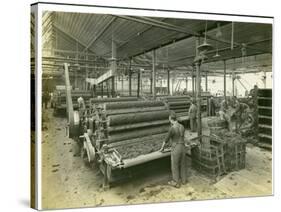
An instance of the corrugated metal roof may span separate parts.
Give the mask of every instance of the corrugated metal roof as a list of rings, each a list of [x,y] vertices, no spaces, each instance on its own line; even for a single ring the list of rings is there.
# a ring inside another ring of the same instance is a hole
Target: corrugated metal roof
[[[193,35],[201,35],[200,44],[204,39],[204,33],[206,25],[206,20],[199,20],[147,17],[139,17],[115,16],[104,14],[72,13],[64,12],[45,12],[43,15],[44,48],[52,48],[62,50],[82,52],[86,50],[98,56],[107,59],[111,58],[111,45],[113,39],[117,46],[117,60],[126,60],[128,63],[128,58],[134,57],[134,63],[151,66],[151,49],[157,49],[157,65],[165,64],[167,67],[184,69],[189,67],[193,62],[195,56],[196,42],[196,37]],[[210,62],[223,59],[238,58],[242,56],[240,44],[245,43],[246,47],[247,56],[268,53],[272,53],[272,25],[265,24],[234,22],[234,42],[239,45],[232,50],[230,48],[232,29],[231,22],[225,22],[207,21],[207,41],[215,48],[207,54]],[[212,57],[216,54],[216,48],[221,56],[217,58]],[[220,28],[221,36],[216,38],[218,30]],[[224,40],[217,42],[216,39]],[[218,28],[218,22],[221,26]]]

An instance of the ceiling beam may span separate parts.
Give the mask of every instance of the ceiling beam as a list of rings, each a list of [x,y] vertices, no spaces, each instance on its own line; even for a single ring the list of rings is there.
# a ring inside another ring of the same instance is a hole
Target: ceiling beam
[[[187,34],[198,37],[200,37],[203,35],[200,33],[195,31],[180,27],[176,25],[165,22],[158,20],[146,17],[140,17],[140,19],[146,20],[152,23],[161,25],[165,27],[166,27],[171,30],[176,31]]]
[[[219,39],[217,38],[206,34],[206,36],[208,39],[223,43],[228,44],[230,45],[231,43],[230,41],[223,39]],[[167,25],[173,27],[177,28],[176,27],[175,25],[174,25],[159,21],[149,18],[145,17],[142,17],[142,19],[144,19],[159,23],[165,25]],[[250,47],[251,48],[247,47],[250,49],[260,51],[264,53],[266,53],[263,50]],[[235,42],[234,41],[234,46],[242,47],[241,46],[242,44]],[[199,35],[201,34],[197,35],[197,36],[201,36]],[[205,36],[205,31],[204,34]],[[194,36],[196,36],[195,34]]]
[[[112,17],[110,21],[106,24],[105,25],[101,31],[95,36],[94,37],[94,38],[88,43],[83,51],[85,51],[91,47],[105,32],[117,18],[118,17]]]
[[[144,30],[140,32],[135,35],[134,35],[125,41],[125,42],[118,46],[116,47],[119,49],[127,45],[129,42],[134,41],[134,39],[140,36],[146,32],[153,28],[153,26],[150,26]],[[104,54],[102,55],[105,56],[111,53],[111,51],[107,52]]]
[[[214,58],[206,60],[204,63],[205,64],[206,64],[210,63],[224,60],[228,60],[238,58],[243,58],[240,56],[241,57],[229,56],[222,56],[218,59]],[[246,58],[247,57],[253,56],[260,55],[262,54],[258,52],[258,53],[257,52],[253,53],[247,54]]]
[[[166,22],[158,21],[156,22],[155,20],[148,18],[144,19],[144,17],[140,17],[138,18],[130,16],[117,16],[117,17],[141,23],[157,27],[168,30],[176,31],[177,32],[194,36],[200,36],[200,34],[199,33],[184,29],[180,27],[173,25],[165,23]]]
[[[156,62],[163,63],[176,63],[176,62],[184,60],[189,59],[195,58],[195,55],[188,55],[190,56],[186,56],[178,58],[171,60],[163,61],[159,60]],[[265,39],[258,41],[247,43],[245,44],[248,46],[266,42],[273,40],[271,38],[269,39]],[[230,45],[229,47],[221,48],[217,50],[211,50],[206,53],[207,54],[216,53],[216,51],[221,52],[226,51],[231,49]],[[146,59],[137,59],[137,60],[145,62],[148,62],[152,60],[148,58]],[[264,50],[264,53],[270,53],[272,52],[268,51]],[[218,58],[216,59],[219,61],[222,59]],[[233,47],[235,48],[239,47],[237,46]],[[237,57],[235,58],[240,58],[241,56]],[[214,59],[213,61],[215,61]]]
[[[136,57],[145,53],[150,52],[153,50],[154,50],[165,47],[166,46],[170,45],[174,43],[176,43],[189,38],[193,37],[192,35],[188,34],[176,39],[174,39],[165,43],[157,45],[157,46],[151,48],[131,56],[132,57]],[[214,29],[217,27],[212,27],[207,30],[209,31]],[[226,23],[225,21],[224,25],[226,25],[230,23]]]
[[[57,30],[59,31],[63,34],[68,37],[72,40],[78,43],[85,48],[86,48],[86,44],[78,40],[78,38],[77,38],[72,35],[71,35],[65,31],[55,24],[53,24],[53,27]],[[90,50],[90,52],[94,54],[95,53]]]
[[[237,58],[238,57],[232,57],[234,56],[227,57],[228,56],[224,57],[220,57],[220,59],[212,60],[206,60],[203,65],[206,64],[212,63],[215,62],[219,62],[223,60],[226,60],[226,63],[229,59],[230,60]],[[180,67],[182,67],[182,65],[175,65],[173,66],[169,66],[170,69],[173,70],[171,69],[176,69]],[[260,55],[260,53],[253,53],[246,56],[247,57],[252,57],[250,56]],[[192,66],[192,64],[185,64],[185,66]],[[147,67],[151,67],[151,65],[146,65]],[[140,66],[142,66],[141,64]]]
[[[50,49],[44,48],[43,51],[49,52],[53,51],[56,54],[67,54],[76,56],[77,55],[77,51],[72,50],[56,49],[57,48]],[[86,56],[90,56],[91,58],[91,56],[96,58],[100,58],[98,56],[90,53],[82,52],[78,52],[79,55]]]
[[[95,59],[91,60],[83,59],[72,58],[58,57],[44,57],[46,56],[42,57],[43,60],[48,61],[63,61],[73,63],[78,63],[95,64],[108,64],[108,62],[100,59]]]
[[[149,24],[153,26],[159,27],[164,29],[171,30],[189,35],[200,37],[202,37],[204,34],[205,36],[205,31],[203,34],[190,30],[185,29],[172,24],[169,24],[165,22],[145,17],[135,18],[136,17],[126,16],[119,16],[119,17],[142,23]],[[206,34],[206,39],[207,38],[211,40],[231,45],[230,44],[232,43],[229,41],[221,38],[217,38],[213,36],[211,36]],[[250,47],[247,47],[250,49],[260,51],[263,53],[265,53],[263,50]],[[235,42],[234,41],[234,46],[242,47],[242,44]],[[227,23],[230,24],[231,22]]]
[[[216,49],[208,51],[206,54],[216,53],[216,51],[221,52],[226,51],[231,49],[230,45],[229,47],[221,48],[217,50]],[[269,39],[265,39],[258,41],[246,43],[247,46],[255,45],[256,44],[267,42],[272,40],[270,37]],[[190,56],[186,56],[179,58],[177,58],[173,60],[167,61],[170,62],[175,62],[187,59],[190,59],[195,57],[195,55],[188,55]],[[263,53],[271,53],[271,51],[269,51],[263,50]],[[233,47],[235,48],[239,47],[237,46]]]
[[[230,45],[231,43],[230,41],[223,39],[220,38],[220,39],[217,38],[206,34],[206,36],[208,39],[223,43],[228,44]],[[147,20],[161,24],[166,25],[172,27],[174,27],[175,30],[177,27],[177,26],[170,24],[160,21],[155,20],[150,18],[144,17],[140,17],[143,19]],[[242,44],[235,42],[234,41],[234,46],[242,47],[241,46]],[[264,54],[263,50],[250,47],[250,49],[260,51],[262,51]],[[194,36],[197,36],[193,33],[195,33],[189,30],[190,32]],[[198,36],[202,35],[200,34],[198,35],[197,35]],[[204,34],[205,36],[205,31]]]

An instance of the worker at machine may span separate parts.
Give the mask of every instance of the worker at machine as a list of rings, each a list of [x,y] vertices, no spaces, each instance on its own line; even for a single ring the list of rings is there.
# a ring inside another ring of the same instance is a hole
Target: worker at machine
[[[44,91],[42,97],[43,104],[45,109],[49,108],[48,107],[48,103],[50,98],[49,92],[48,91]]]
[[[78,103],[79,117],[82,118],[84,113],[86,109],[85,103],[83,98],[80,96],[77,100]]]
[[[238,109],[239,109],[240,103],[237,97],[235,96],[233,96],[232,99],[232,107]]]
[[[49,95],[50,97],[50,104],[51,108],[54,108],[54,95],[52,91]]]
[[[211,116],[215,116],[216,114],[215,115],[215,110],[216,106],[215,101],[213,96],[211,96],[209,100],[209,115]]]
[[[258,90],[258,86],[256,85],[254,85],[254,88],[250,90],[250,94],[249,94],[252,98],[256,98],[257,96]]]
[[[221,120],[225,120],[225,115],[228,108],[227,99],[224,99],[220,104],[219,115]]]
[[[197,107],[195,99],[192,99],[191,105],[189,109],[189,114],[190,124],[191,132],[196,132],[197,124]]]
[[[232,108],[234,108],[234,112],[233,115],[235,123],[235,130],[237,133],[238,129],[238,126],[241,121],[242,112],[241,108],[242,109],[239,101],[236,96],[233,96],[232,99]]]
[[[228,98],[227,98],[225,99],[221,102],[220,107],[219,113],[220,119],[226,121],[228,129],[230,130],[228,131],[232,131],[231,125],[230,120],[231,122],[229,114],[227,112],[229,109],[229,102],[230,102]]]
[[[171,124],[168,134],[160,150],[162,152],[169,141],[171,142],[171,164],[172,176],[172,180],[168,182],[168,184],[177,188],[180,188],[181,184],[185,184],[186,182],[186,156],[184,141],[184,126],[177,121],[176,113],[172,112],[169,117],[169,120]]]
[[[255,117],[256,120],[258,120],[258,116],[257,115],[258,113],[257,108],[258,102],[257,98],[258,92],[258,86],[256,85],[254,85],[254,88],[250,90],[250,94],[251,100],[254,110],[254,114],[256,114]]]
[[[245,121],[247,114],[248,111],[249,113],[249,107],[248,105],[244,103],[240,103],[238,99],[237,99],[235,95],[233,98],[233,108],[235,109],[234,113],[235,123],[235,129],[237,133],[238,131],[242,125]]]

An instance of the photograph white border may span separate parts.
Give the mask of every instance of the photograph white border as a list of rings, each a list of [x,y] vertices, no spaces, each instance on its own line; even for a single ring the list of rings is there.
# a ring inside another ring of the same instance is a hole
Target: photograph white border
[[[243,15],[235,15],[215,14],[198,12],[172,11],[168,11],[155,9],[133,8],[133,9],[122,7],[117,8],[108,6],[76,5],[51,2],[42,2],[33,4],[33,7],[37,7],[36,12],[36,32],[36,58],[35,70],[36,80],[36,119],[36,159],[37,163],[36,166],[37,170],[36,177],[36,187],[37,191],[36,206],[41,211],[42,207],[42,143],[41,145],[42,137],[42,106],[41,108],[42,100],[42,50],[42,16],[44,11],[68,12],[81,13],[112,14],[117,15],[147,16],[156,17],[178,18],[200,20],[211,20],[230,21],[241,22],[260,23],[273,24],[275,18],[271,17],[254,17],[253,15],[249,16]],[[273,181],[272,183],[273,191],[274,196],[274,168],[273,171]],[[272,73],[274,73],[274,65],[272,65]],[[274,86],[274,77],[273,79],[273,88]],[[274,149],[272,153],[274,157]],[[228,201],[232,199],[224,199]],[[272,166],[273,168],[274,163],[273,161]],[[168,204],[174,204],[173,202]]]

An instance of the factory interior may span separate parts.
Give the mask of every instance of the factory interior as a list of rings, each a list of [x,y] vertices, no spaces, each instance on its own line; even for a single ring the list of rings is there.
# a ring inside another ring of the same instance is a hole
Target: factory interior
[[[272,195],[272,89],[273,85],[272,56],[272,24],[229,21],[99,14],[44,11],[42,18],[42,203],[45,209],[151,203],[178,201],[214,199]],[[183,143],[184,153],[184,170],[187,182],[172,186],[168,183],[172,179],[171,160],[172,144],[168,142],[162,147],[171,126],[171,114],[176,117],[176,122],[184,127]],[[35,16],[31,16],[31,35],[34,35]],[[31,57],[32,70],[37,62]],[[34,49],[34,41],[30,49]]]

